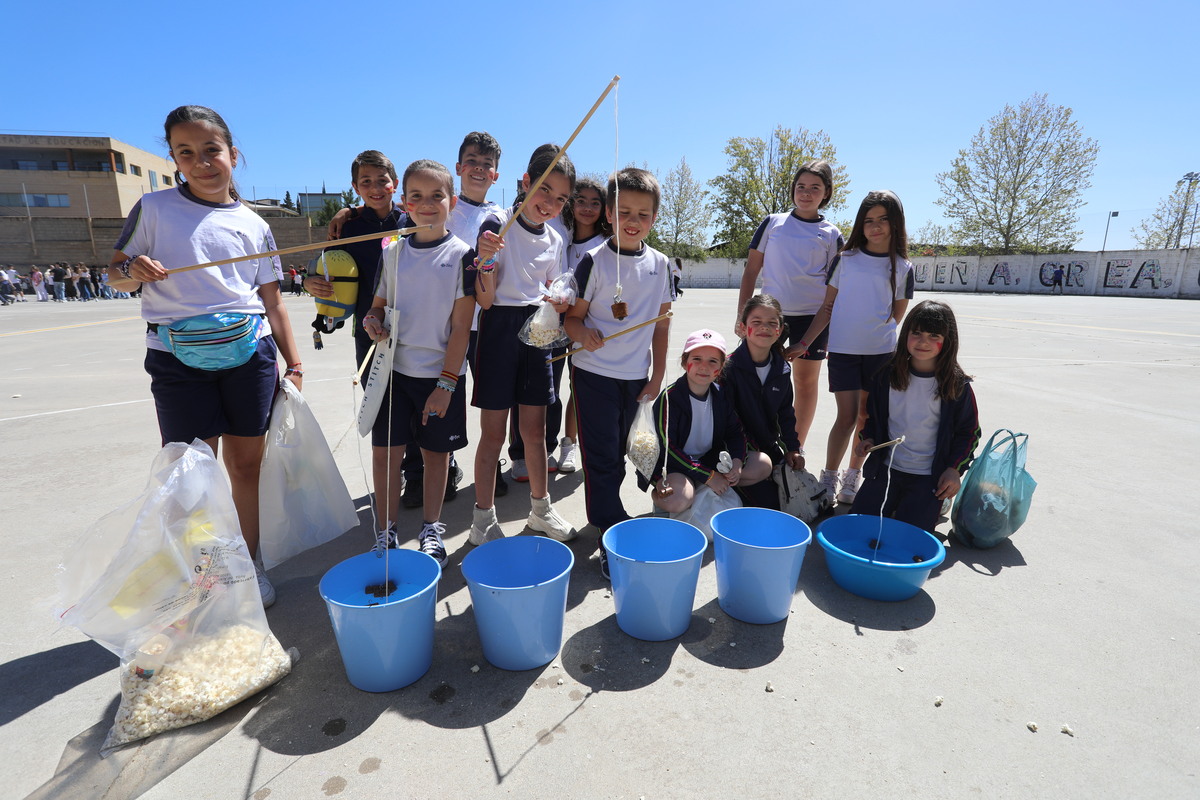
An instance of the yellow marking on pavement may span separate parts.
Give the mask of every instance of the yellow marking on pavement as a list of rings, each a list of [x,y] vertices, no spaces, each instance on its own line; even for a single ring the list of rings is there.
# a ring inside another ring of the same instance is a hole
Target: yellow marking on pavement
[[[140,315],[139,317],[129,317],[107,320],[46,328],[10,332],[0,334],[0,338],[18,335],[62,330],[100,325],[141,319]]]
[[[962,314],[962,318],[988,321],[1036,324],[1057,327],[1062,327],[1137,334],[1175,336],[1189,338],[1200,338],[1200,334],[1184,333],[1165,331],[1152,331],[1067,323],[1062,323],[1031,319],[985,317],[981,316]]]

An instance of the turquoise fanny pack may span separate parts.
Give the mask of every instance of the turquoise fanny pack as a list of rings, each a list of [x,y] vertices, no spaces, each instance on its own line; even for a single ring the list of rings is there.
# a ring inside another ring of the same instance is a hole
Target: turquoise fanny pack
[[[236,313],[216,313],[186,318],[169,325],[157,325],[157,334],[167,348],[184,364],[196,368],[213,371],[222,370],[240,366],[248,361],[255,351],[262,331],[262,316]]]

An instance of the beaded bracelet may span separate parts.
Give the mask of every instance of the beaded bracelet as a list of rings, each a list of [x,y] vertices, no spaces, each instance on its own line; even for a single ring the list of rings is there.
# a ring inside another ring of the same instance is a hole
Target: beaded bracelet
[[[436,388],[444,390],[450,393],[454,393],[456,389],[456,385],[439,378],[436,384]]]

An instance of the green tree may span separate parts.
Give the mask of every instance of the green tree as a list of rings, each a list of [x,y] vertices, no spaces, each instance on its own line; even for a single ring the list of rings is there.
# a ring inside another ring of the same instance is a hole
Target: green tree
[[[1085,204],[1080,195],[1089,187],[1099,146],[1095,140],[1085,137],[1070,108],[1050,104],[1045,93],[1033,95],[1015,108],[1008,105],[977,131],[968,148],[959,151],[949,170],[938,175],[936,179],[944,197],[938,199],[952,223],[951,234],[983,251],[1004,254],[1023,252],[1070,251],[1080,239],[1077,210]]]
[[[1130,231],[1139,247],[1147,249],[1169,249],[1192,245],[1197,216],[1200,212],[1200,205],[1196,201],[1196,184],[1200,179],[1200,174],[1192,172],[1177,182],[1171,194],[1161,200],[1154,212]]]
[[[659,213],[653,230],[662,246],[652,245],[670,257],[694,258],[701,257],[706,252],[707,230],[711,217],[711,213],[705,202],[707,193],[694,177],[685,157],[660,181],[662,192]]]
[[[332,199],[326,199],[321,209],[313,216],[313,225],[316,227],[324,227],[328,225],[333,216],[345,206]]]
[[[824,158],[834,167],[835,184],[832,200],[826,211],[834,211],[844,206],[850,181],[837,163],[836,150],[827,134],[823,130],[811,131],[802,127],[793,130],[780,125],[767,140],[756,137],[732,137],[724,148],[728,161],[726,173],[709,181],[709,185],[715,189],[710,206],[716,218],[717,241],[724,243],[720,254],[733,258],[741,258],[747,254],[754,231],[767,215],[791,210],[793,206],[791,180],[799,166],[810,159]]]
[[[293,201],[289,191],[285,191],[285,197],[282,203],[283,207],[292,210],[296,210],[296,207]]]
[[[343,190],[340,197],[341,203],[341,207],[350,208],[359,204],[360,200],[354,192],[350,190]]]

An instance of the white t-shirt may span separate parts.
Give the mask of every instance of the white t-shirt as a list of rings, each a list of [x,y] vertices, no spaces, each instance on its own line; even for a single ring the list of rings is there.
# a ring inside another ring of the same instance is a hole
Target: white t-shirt
[[[495,305],[516,307],[538,304],[543,296],[546,285],[561,273],[565,249],[562,238],[550,225],[543,224],[539,229],[531,227],[523,218],[518,218],[505,235],[505,245],[496,258],[496,280]],[[489,216],[482,227],[499,232],[511,217],[513,210],[506,209]]]
[[[801,219],[793,213],[777,213],[768,216],[760,225],[753,236],[750,248],[763,254],[763,291],[779,300],[785,315],[815,315],[823,303],[827,275],[836,263],[843,241],[840,230],[822,217],[812,220]]]
[[[684,453],[696,461],[712,449],[714,430],[712,406],[712,391],[710,391],[702,401],[689,393],[689,400],[691,404],[691,426],[688,438],[683,448]]]
[[[586,254],[575,271],[581,299],[588,301],[589,307],[584,322],[586,326],[598,330],[602,338],[658,316],[660,307],[673,301],[668,258],[645,244],[638,253],[624,251],[620,254],[619,265],[623,301],[627,304],[628,317],[617,321],[612,313],[618,270],[617,250],[611,238]],[[646,379],[651,366],[654,325],[649,325],[605,343],[604,347],[594,352],[582,351],[573,356],[575,366],[601,376],[627,380]]]
[[[564,242],[570,242],[573,237],[572,233],[567,227],[560,215],[549,220],[547,224],[556,231]]]
[[[596,234],[591,237],[578,241],[570,240],[567,246],[567,255],[564,265],[564,272],[574,272],[585,254],[604,243],[605,237],[601,234]]]
[[[878,256],[858,249],[843,252],[829,274],[828,285],[837,289],[829,330],[828,352],[841,354],[874,355],[893,352],[896,346],[897,324],[891,317],[893,300],[912,299],[914,287],[913,269],[910,261],[897,257],[896,270],[896,289],[893,296],[890,286],[890,263],[888,255]]]
[[[397,327],[392,332],[397,344],[393,351],[393,370],[408,376],[419,378],[438,378],[443,369],[451,330],[451,320],[454,303],[460,298],[474,294],[474,272],[466,269],[474,260],[473,248],[449,232],[444,238],[432,243],[419,243],[411,236],[389,245],[383,254],[376,296],[383,298],[396,313],[387,317]],[[455,371],[461,375],[465,370],[465,360]]]
[[[933,374],[918,373],[910,372],[908,389],[904,391],[889,389],[888,427],[890,440],[903,435],[906,440],[895,447],[891,467],[897,470],[914,475],[930,475],[935,452],[941,405],[937,395],[937,381]]]
[[[277,249],[270,228],[262,218],[241,203],[215,204],[197,199],[180,186],[143,195],[129,216],[114,248],[130,256],[146,255],[170,269]],[[278,257],[244,261],[171,275],[167,280],[142,283],[141,315],[148,323],[167,324],[189,317],[212,313],[265,314],[265,307],[257,287],[282,280]],[[150,349],[167,350],[157,335],[148,333],[145,341]],[[262,337],[271,334],[269,321],[263,318]]]

